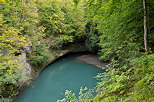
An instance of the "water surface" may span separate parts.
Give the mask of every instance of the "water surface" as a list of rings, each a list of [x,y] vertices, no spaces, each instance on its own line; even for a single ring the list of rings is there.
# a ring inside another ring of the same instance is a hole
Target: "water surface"
[[[65,90],[71,90],[75,93],[78,93],[81,86],[83,87],[92,88],[96,85],[97,80],[94,78],[97,74],[98,73],[102,72],[102,70],[92,65],[84,64],[73,60],[80,55],[70,55],[59,60],[47,67],[46,69],[42,71],[38,78],[34,81],[32,85],[25,89],[23,93],[21,93],[16,101],[17,102],[55,102],[59,99],[63,98],[63,94],[61,94],[65,92]]]

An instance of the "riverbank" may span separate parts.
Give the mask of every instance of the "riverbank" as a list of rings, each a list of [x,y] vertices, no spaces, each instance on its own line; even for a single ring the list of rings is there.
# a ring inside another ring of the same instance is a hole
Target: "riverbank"
[[[94,54],[89,54],[87,55],[83,55],[76,58],[75,60],[79,62],[93,65],[99,67],[107,67],[105,66],[109,63],[105,62],[99,60],[99,56]]]

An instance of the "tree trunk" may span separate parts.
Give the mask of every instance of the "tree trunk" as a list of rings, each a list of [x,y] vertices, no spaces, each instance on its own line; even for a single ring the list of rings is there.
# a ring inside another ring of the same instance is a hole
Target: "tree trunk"
[[[143,0],[143,4],[144,12],[144,48],[147,53],[148,49],[148,45],[147,41],[148,37],[147,32],[147,17],[146,4],[146,0]]]

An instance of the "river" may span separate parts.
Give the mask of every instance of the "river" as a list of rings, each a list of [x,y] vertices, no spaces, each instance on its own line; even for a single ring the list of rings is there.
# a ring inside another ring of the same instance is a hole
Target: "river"
[[[101,69],[95,66],[78,62],[74,59],[79,56],[80,56],[80,54],[76,54],[74,55],[69,55],[60,59],[52,64],[50,65],[42,71],[36,80],[20,94],[15,102],[55,102],[59,99],[61,99],[63,98],[63,94],[61,94],[65,92],[65,90],[72,90],[72,92],[77,93],[75,94],[79,93],[80,86],[81,87],[94,88],[92,87],[96,86],[97,81],[94,77],[98,74],[96,73],[101,73],[102,71]]]

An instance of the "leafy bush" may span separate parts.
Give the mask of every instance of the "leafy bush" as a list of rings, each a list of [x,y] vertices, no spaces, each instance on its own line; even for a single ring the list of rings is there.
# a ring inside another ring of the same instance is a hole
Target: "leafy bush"
[[[0,102],[11,102],[12,100],[13,99],[6,98],[2,98],[1,100],[0,98]]]
[[[29,58],[30,56],[30,63],[34,66],[38,67],[38,66],[42,65],[42,63],[47,61],[48,59],[49,52],[48,51],[46,47],[45,43],[41,42],[39,45],[38,42],[34,41],[33,40],[32,49],[32,54],[31,52]]]
[[[81,86],[80,91],[78,96],[73,93],[72,91],[66,90],[64,94],[65,98],[61,99],[62,100],[57,100],[57,102],[92,102],[92,98],[95,96],[93,96],[95,91],[94,89],[89,89],[85,88],[87,87],[83,88]]]
[[[96,25],[92,24],[92,25],[89,23],[87,23],[86,29],[86,33],[85,38],[86,36],[85,45],[85,46],[88,50],[93,52],[93,51],[97,50],[98,47],[99,37],[98,31],[96,29]]]

